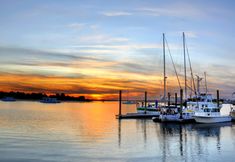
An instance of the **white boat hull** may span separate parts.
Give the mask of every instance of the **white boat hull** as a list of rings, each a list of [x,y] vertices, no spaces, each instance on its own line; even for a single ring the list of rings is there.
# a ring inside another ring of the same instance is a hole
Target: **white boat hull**
[[[226,122],[230,122],[232,118],[229,116],[212,116],[214,117],[210,116],[195,116],[193,117],[197,123],[217,123]]]
[[[181,114],[176,114],[172,115],[166,114],[168,115],[160,115],[159,118],[161,122],[175,122],[188,121],[192,121],[195,119],[191,116],[185,115],[183,115],[181,120],[180,115]]]

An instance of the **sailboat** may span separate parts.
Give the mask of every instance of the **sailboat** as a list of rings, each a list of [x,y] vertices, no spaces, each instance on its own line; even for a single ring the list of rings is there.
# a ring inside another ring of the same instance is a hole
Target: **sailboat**
[[[153,118],[153,121],[161,120],[159,121],[163,122],[193,122],[194,120],[194,118],[192,117],[194,113],[193,111],[187,108],[183,108],[182,101],[184,100],[181,98],[181,103],[179,107],[177,104],[177,100],[175,104],[176,105],[170,105],[170,102],[168,102],[168,106],[163,106],[161,109],[161,113],[159,117],[159,119]],[[163,45],[164,71],[164,94],[163,99],[165,103],[166,100],[166,80],[165,61],[165,36],[163,33]],[[185,102],[187,99],[187,90],[186,67],[186,63],[185,44],[185,36],[183,32],[183,40],[184,58],[184,64],[185,82]],[[181,88],[181,97],[183,96],[183,91]],[[177,77],[179,83],[178,75],[176,73]],[[176,72],[176,69],[175,71]],[[177,99],[177,96],[176,97]]]

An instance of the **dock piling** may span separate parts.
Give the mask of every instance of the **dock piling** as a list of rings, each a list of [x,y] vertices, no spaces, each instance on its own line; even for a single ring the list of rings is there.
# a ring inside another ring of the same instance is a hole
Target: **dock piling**
[[[177,93],[175,93],[175,105],[177,108]]]
[[[144,107],[145,105],[145,109],[144,113],[146,114],[147,110],[147,91],[145,91],[145,103]]]
[[[119,94],[119,116],[121,116],[121,112],[122,104],[122,91],[120,89]]]
[[[169,92],[168,93],[168,107],[170,107],[170,96],[171,96]]]
[[[217,90],[217,107],[219,107],[219,101],[220,103],[219,99],[220,100],[219,94],[219,90]]]
[[[180,119],[182,119],[182,115],[183,101],[183,89],[180,89]]]

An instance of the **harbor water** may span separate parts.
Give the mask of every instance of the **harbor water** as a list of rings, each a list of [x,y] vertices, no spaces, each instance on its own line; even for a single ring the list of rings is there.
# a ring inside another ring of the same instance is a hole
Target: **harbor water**
[[[74,162],[78,161],[91,162],[102,161],[113,162],[126,161],[130,162],[155,161],[170,161],[174,162],[179,161],[227,161],[225,162],[234,161],[235,156],[234,152],[235,148],[235,123],[207,124],[186,124],[182,125],[176,124],[171,124],[155,123],[151,120],[135,119],[119,120],[114,117],[118,112],[118,102],[91,102],[87,103],[67,102],[56,104],[45,104],[37,102],[22,101],[12,102],[0,102],[0,162]],[[135,111],[135,105],[123,105],[123,113]],[[223,105],[222,114],[228,114],[230,109],[229,105]]]

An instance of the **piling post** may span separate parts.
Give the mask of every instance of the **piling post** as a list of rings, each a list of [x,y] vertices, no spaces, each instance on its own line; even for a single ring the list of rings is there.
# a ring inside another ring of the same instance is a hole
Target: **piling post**
[[[177,93],[175,93],[175,107],[177,107]]]
[[[122,91],[120,89],[119,94],[119,116],[121,116],[121,112],[122,104]]]
[[[145,98],[145,109],[144,113],[146,114],[147,110],[147,91],[145,91],[145,96],[144,94]]]
[[[168,91],[168,107],[170,107],[170,93]]]
[[[219,107],[219,101],[220,103],[219,99],[220,100],[219,94],[219,90],[217,90],[217,107]]]
[[[180,89],[180,119],[182,119],[182,115],[183,101],[183,89]]]

